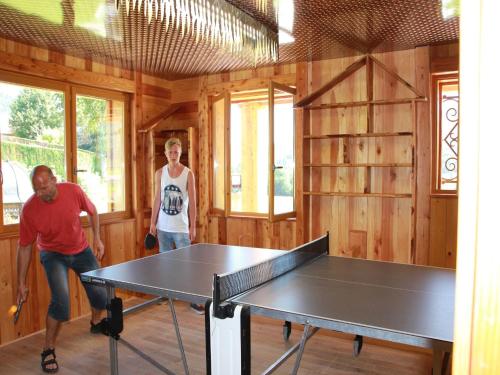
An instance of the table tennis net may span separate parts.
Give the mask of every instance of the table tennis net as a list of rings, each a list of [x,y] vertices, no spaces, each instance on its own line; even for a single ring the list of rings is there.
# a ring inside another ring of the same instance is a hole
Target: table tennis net
[[[327,233],[326,235],[308,243],[291,250],[287,253],[257,264],[244,269],[221,275],[214,275],[213,296],[213,300],[216,305],[226,300],[245,292],[296,268],[324,254],[328,253],[329,245],[329,238]]]

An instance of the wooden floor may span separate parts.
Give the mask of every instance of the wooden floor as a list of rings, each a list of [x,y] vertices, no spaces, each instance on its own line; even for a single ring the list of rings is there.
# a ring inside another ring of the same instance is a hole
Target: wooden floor
[[[319,331],[307,344],[299,373],[311,375],[330,374],[340,375],[359,374],[430,375],[432,359],[430,352],[422,351],[412,351],[402,347],[389,347],[365,343],[360,356],[355,359],[352,355],[352,342],[348,337],[328,332]],[[125,318],[123,337],[127,340],[176,373],[182,374],[183,370],[168,305],[162,304],[149,307]],[[89,317],[65,324],[61,332],[56,350],[60,367],[59,374],[109,374],[108,349],[108,338],[100,335],[90,335],[89,330]],[[252,374],[259,374],[278,358],[285,350],[299,340],[301,335],[300,326],[295,326],[289,341],[285,342],[282,338],[281,322],[255,316],[252,320]],[[44,336],[42,332],[7,345],[0,348],[0,374],[43,374],[39,366],[40,354]],[[204,317],[193,313],[186,303],[176,302],[176,310],[186,351],[191,374],[205,374]],[[120,374],[161,374],[161,372],[119,343],[119,358]],[[275,374],[289,374],[294,362],[289,360]]]

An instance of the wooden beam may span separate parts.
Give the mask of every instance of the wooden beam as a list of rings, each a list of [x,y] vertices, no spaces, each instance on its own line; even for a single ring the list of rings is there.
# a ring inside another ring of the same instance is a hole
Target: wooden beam
[[[367,56],[363,56],[362,58],[356,61],[335,77],[330,81],[314,92],[304,98],[295,104],[295,107],[303,107],[311,103],[318,98],[348,77],[363,66],[365,65]]]
[[[421,95],[417,89],[408,82],[405,80],[395,72],[393,71],[388,67],[380,61],[371,55],[366,56],[374,62],[387,73],[393,77],[395,79],[404,85],[410,90],[415,93],[417,97],[424,97],[424,95]]]
[[[421,102],[414,105],[412,111],[412,132],[419,132],[414,135],[413,143],[415,167],[414,168],[414,176],[412,176],[412,189],[415,195],[413,214],[412,220],[415,226],[413,233],[415,237],[415,246],[412,250],[414,264],[428,265],[429,260],[430,238],[430,215],[431,205],[430,188],[432,184],[432,142],[433,138],[430,117],[430,102],[425,103]],[[430,97],[430,62],[430,47],[419,47],[415,49],[415,80],[417,88]]]
[[[232,81],[215,83],[207,85],[207,95],[216,95],[220,94],[225,91],[228,91],[232,93],[250,90],[263,89],[267,89],[269,82],[271,79],[275,82],[285,85],[290,86],[294,86],[296,83],[296,73],[291,73],[289,74],[284,74],[270,77],[266,78],[251,78],[240,80],[236,80]]]
[[[120,78],[98,73],[85,71],[69,67],[55,63],[42,61],[16,55],[11,53],[0,51],[0,69],[20,73],[32,75],[40,77],[53,79],[64,82],[78,84],[82,85],[131,93],[135,93],[136,85],[134,81],[128,79]]]
[[[304,139],[319,139],[340,138],[360,138],[383,137],[390,137],[409,136],[413,135],[413,132],[382,132],[378,133],[339,133],[335,134],[315,135],[304,135]]]
[[[174,115],[165,120],[166,121],[161,121],[155,129],[155,132],[163,131],[180,130],[187,130],[190,128],[199,128],[199,122],[198,118],[193,119],[187,118],[189,119],[178,119],[176,115]]]
[[[343,108],[363,106],[370,105],[375,105],[379,106],[383,105],[406,104],[411,104],[414,102],[426,102],[428,98],[424,97],[419,97],[415,98],[411,98],[393,99],[381,100],[359,101],[347,102],[328,104],[326,103],[318,105],[309,105],[302,108],[313,110],[317,110],[337,108]]]
[[[156,116],[150,120],[145,124],[144,124],[143,128],[138,130],[139,133],[146,133],[153,129],[162,121],[166,119],[172,115],[174,113],[178,111],[181,106],[181,105],[176,103],[171,105],[163,112]]]
[[[317,196],[330,196],[353,197],[366,197],[389,198],[410,198],[412,197],[410,193],[406,194],[407,193],[372,193],[340,192],[317,191],[304,191],[304,195]]]
[[[151,96],[163,99],[170,100],[171,100],[172,94],[171,90],[166,88],[143,83],[143,95]]]

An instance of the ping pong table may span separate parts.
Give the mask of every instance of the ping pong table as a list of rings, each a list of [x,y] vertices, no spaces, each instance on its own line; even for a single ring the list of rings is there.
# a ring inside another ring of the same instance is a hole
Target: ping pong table
[[[209,244],[200,244],[92,271],[81,275],[83,281],[106,287],[109,301],[108,317],[112,328],[110,336],[110,368],[112,374],[118,374],[118,341],[132,348],[119,334],[121,307],[114,304],[116,288],[149,294],[168,299],[185,372],[189,371],[172,299],[195,303],[206,303],[207,373],[220,374],[250,373],[250,364],[235,363],[245,359],[241,352],[250,350],[249,335],[242,335],[240,320],[237,329],[225,327],[222,323],[231,323],[237,310],[248,322],[252,313],[286,321],[286,330],[290,327],[289,322],[304,324],[302,339],[264,372],[271,373],[295,352],[297,352],[293,373],[297,373],[307,340],[320,328],[355,334],[355,355],[361,350],[363,336],[432,349],[434,353],[433,375],[442,374],[452,348],[455,272],[446,269],[328,256],[328,235],[317,240],[289,251]],[[152,364],[167,374],[173,373],[152,359]],[[216,367],[223,361],[234,363],[221,367]],[[229,349],[222,347],[220,342],[230,343]]]
[[[157,362],[124,339],[119,334],[123,328],[123,316],[156,301],[154,300],[123,311],[120,303],[115,297],[115,289],[119,288],[128,291],[143,293],[167,299],[176,333],[185,373],[189,373],[187,361],[183,346],[174,306],[173,299],[199,304],[204,304],[212,298],[212,282],[214,274],[228,272],[244,268],[286,253],[282,250],[265,249],[211,244],[196,244],[187,247],[99,269],[81,274],[81,281],[106,287],[108,302],[108,321],[110,325],[110,372],[114,375],[119,373],[118,354],[118,341],[141,356],[164,373],[173,374],[170,370]]]
[[[433,353],[433,375],[446,373],[453,340],[455,274],[454,270],[377,261],[328,256],[328,235],[315,241],[246,269],[215,276],[211,326],[211,359],[211,373],[218,375],[226,373],[249,373],[250,365],[240,363],[246,356],[227,354],[240,348],[226,346],[227,337],[237,331],[227,321],[235,318],[234,309],[238,306],[248,307],[251,316],[255,314],[304,325],[304,330],[300,342],[285,353],[263,373],[268,374],[274,371],[296,351],[298,351],[292,373],[297,373],[306,342],[319,329],[327,329],[356,335],[354,349],[355,355],[359,354],[363,336],[432,349]],[[242,348],[250,344],[247,334],[240,344]],[[236,361],[227,361],[232,357]]]

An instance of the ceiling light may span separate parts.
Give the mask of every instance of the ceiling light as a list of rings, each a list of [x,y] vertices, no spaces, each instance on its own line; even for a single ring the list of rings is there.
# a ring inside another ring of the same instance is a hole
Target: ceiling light
[[[171,27],[181,33],[181,37],[191,38],[194,43],[201,43],[222,49],[243,59],[250,60],[255,64],[263,62],[276,62],[278,58],[278,33],[235,6],[224,0],[114,0],[117,8],[124,7],[128,15],[131,9],[139,12],[143,11],[144,15],[150,23],[154,19],[158,22],[164,23],[166,33]],[[267,11],[268,0],[256,0],[255,6],[258,11]]]

